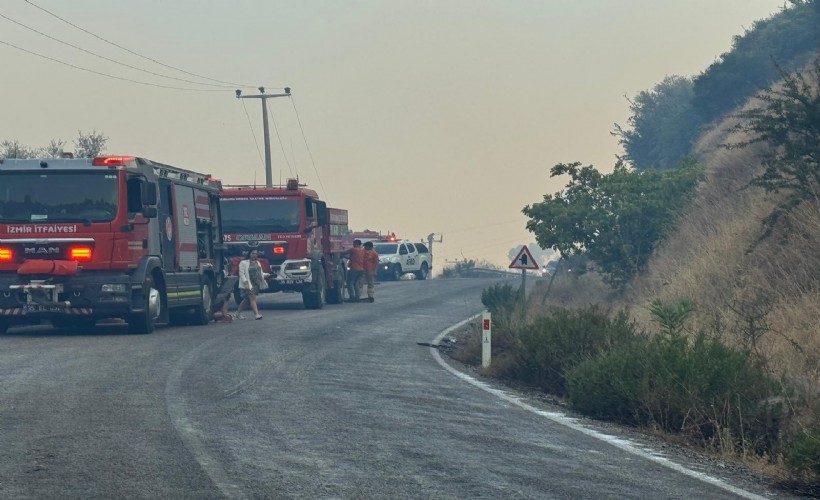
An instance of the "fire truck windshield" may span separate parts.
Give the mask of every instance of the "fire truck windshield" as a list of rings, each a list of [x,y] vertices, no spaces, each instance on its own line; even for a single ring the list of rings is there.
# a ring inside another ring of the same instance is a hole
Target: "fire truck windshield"
[[[246,233],[291,233],[299,231],[302,203],[300,199],[271,199],[246,197],[247,198],[221,198],[221,205],[223,228],[224,232],[233,234]]]
[[[107,222],[113,220],[117,212],[118,202],[118,182],[116,174],[107,172],[46,172],[0,172],[0,222],[21,222],[32,223],[50,221],[75,222]]]

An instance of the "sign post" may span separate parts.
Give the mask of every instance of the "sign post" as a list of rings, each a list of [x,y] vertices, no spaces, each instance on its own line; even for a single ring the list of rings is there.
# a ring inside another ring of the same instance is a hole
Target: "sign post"
[[[482,315],[482,368],[489,368],[491,361],[491,314],[489,311],[485,311]]]
[[[508,267],[511,269],[520,269],[522,272],[522,278],[521,291],[522,299],[525,295],[526,277],[526,270],[540,270],[539,266],[528,249],[526,245],[524,245]]]

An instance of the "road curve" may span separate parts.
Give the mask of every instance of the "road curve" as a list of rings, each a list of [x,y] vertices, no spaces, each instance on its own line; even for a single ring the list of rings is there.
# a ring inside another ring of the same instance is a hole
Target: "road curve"
[[[532,410],[482,386],[440,360],[419,343],[429,343],[450,326],[481,311],[480,294],[491,278],[392,282],[378,285],[376,303],[328,306],[320,310],[304,311],[299,295],[283,294],[262,297],[263,319],[196,327],[164,328],[148,336],[128,336],[120,326],[99,327],[90,332],[60,331],[46,326],[12,329],[0,341],[0,498],[572,498],[752,498],[775,494],[688,463],[672,468],[643,444],[616,446],[622,438],[601,439],[591,422],[577,428],[538,412],[556,415],[562,410],[533,404]]]

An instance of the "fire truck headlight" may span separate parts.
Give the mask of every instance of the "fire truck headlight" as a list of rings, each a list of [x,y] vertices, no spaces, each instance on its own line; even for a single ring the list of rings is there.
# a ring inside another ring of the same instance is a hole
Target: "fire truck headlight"
[[[127,292],[127,284],[104,284],[100,287],[102,292],[115,293],[123,293]]]

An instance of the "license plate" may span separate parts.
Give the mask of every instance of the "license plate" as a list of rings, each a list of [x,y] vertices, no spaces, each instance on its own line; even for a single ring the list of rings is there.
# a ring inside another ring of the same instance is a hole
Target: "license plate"
[[[280,283],[286,285],[299,284],[304,283],[304,280],[298,279],[284,279],[286,280],[281,280]]]
[[[28,304],[22,308],[27,312],[42,312],[65,313],[67,308],[56,306],[34,305]]]

